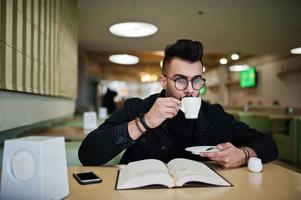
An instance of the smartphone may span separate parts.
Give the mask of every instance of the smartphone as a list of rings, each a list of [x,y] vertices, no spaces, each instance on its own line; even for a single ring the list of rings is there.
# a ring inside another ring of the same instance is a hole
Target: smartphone
[[[103,180],[94,173],[90,171],[86,171],[88,172],[79,172],[73,173],[74,178],[81,184],[85,185],[86,184],[90,184],[103,182],[101,181]]]

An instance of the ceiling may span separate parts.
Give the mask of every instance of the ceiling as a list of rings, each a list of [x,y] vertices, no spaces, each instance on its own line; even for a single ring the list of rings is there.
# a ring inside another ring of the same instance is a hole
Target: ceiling
[[[113,70],[113,75],[119,73],[119,69],[126,69],[121,71],[125,77],[127,72],[133,70],[136,74],[148,68],[155,68],[154,73],[160,73],[159,63],[162,58],[162,52],[156,52],[164,50],[165,46],[172,43],[181,38],[196,40],[201,41],[204,45],[204,63],[209,69],[218,65],[218,60],[223,56],[228,56],[234,52],[238,52],[243,56],[270,54],[288,54],[290,49],[301,45],[301,0],[200,0],[88,0],[78,0],[79,36],[79,47],[81,51],[86,53],[99,67],[108,71]],[[143,38],[125,38],[112,35],[108,30],[110,26],[115,23],[125,21],[140,21],[153,23],[158,26],[158,32],[151,36]],[[107,59],[111,53],[125,53],[137,55],[140,59],[140,63],[133,67],[123,66],[112,64]]]

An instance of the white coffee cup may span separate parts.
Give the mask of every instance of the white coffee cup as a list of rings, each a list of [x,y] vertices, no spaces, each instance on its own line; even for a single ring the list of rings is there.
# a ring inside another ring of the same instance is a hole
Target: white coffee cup
[[[251,157],[248,162],[248,167],[249,171],[254,172],[261,172],[263,168],[262,164],[261,159],[253,157]]]
[[[182,97],[181,104],[182,104],[180,108],[181,111],[184,112],[186,120],[187,119],[194,119],[198,118],[199,111],[201,107],[201,98],[197,97],[184,97],[183,99]]]

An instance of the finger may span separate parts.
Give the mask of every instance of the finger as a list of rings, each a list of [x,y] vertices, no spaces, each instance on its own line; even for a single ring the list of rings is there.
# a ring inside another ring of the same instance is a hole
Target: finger
[[[220,152],[203,152],[199,154],[201,155],[199,156],[210,158],[214,158],[221,157]]]
[[[216,152],[202,152],[201,155],[203,157],[213,158],[215,157],[219,158],[217,157],[225,157],[229,155],[230,149],[231,148],[226,148],[228,149],[224,149]]]
[[[177,110],[178,111],[180,109],[179,106],[172,104],[164,104],[166,105],[161,105],[160,108],[164,108],[164,107],[168,108],[172,108]]]
[[[160,106],[165,107],[177,108],[178,110],[180,107],[181,106],[173,102],[165,102],[161,104],[160,105]]]
[[[167,115],[164,117],[167,119],[171,119],[175,117],[175,115],[171,114]]]
[[[167,97],[163,99],[167,100],[165,101],[173,102],[180,105],[181,103],[181,101],[180,100],[173,97]]]
[[[233,145],[229,142],[225,142],[227,143],[222,143],[217,145],[217,148],[220,150],[226,149],[232,147]]]
[[[178,113],[179,108],[180,107],[175,104],[173,104],[168,102],[166,103],[161,103],[157,105],[157,109],[159,109],[161,111],[166,108],[168,108],[175,109]]]
[[[159,103],[160,103],[167,106],[178,107],[182,104],[181,103],[178,99],[172,98],[164,98],[160,99]]]
[[[161,110],[161,113],[172,113],[176,115],[178,111],[178,109],[173,107],[163,107],[165,108],[161,108],[160,112]]]
[[[164,113],[163,117],[165,118],[169,118],[169,119],[174,117],[177,115],[174,113]]]
[[[220,164],[227,164],[227,160],[228,161],[226,158],[219,156],[213,156],[211,157],[207,157],[207,158]]]
[[[227,155],[217,155],[208,157],[210,160],[217,162],[222,165],[227,164],[225,165],[229,164],[230,160],[230,157]]]

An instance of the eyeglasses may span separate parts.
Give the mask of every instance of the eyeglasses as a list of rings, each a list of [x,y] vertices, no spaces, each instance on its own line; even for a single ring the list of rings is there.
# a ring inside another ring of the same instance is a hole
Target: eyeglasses
[[[196,76],[189,80],[187,77],[183,76],[179,76],[174,78],[170,78],[166,76],[165,77],[167,78],[173,81],[174,81],[175,88],[179,90],[185,90],[188,86],[190,80],[193,89],[196,90],[200,90],[205,84],[206,79],[205,79],[200,76]]]

